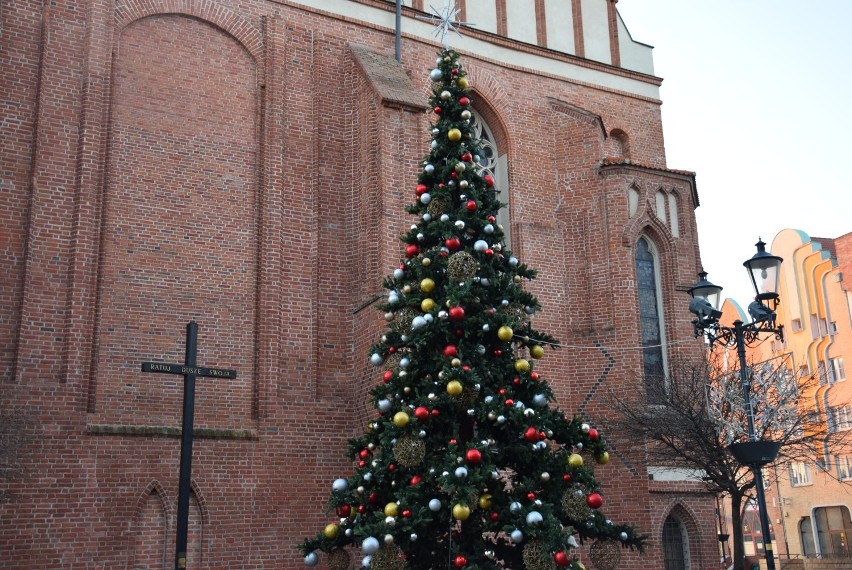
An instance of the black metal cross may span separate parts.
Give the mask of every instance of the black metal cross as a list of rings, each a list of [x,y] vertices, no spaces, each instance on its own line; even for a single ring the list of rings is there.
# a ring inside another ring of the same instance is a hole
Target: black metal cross
[[[179,482],[175,569],[181,570],[186,568],[187,558],[187,542],[193,435],[195,380],[197,376],[233,379],[236,378],[236,370],[229,370],[196,366],[198,325],[194,320],[186,325],[186,347],[184,364],[172,364],[153,362],[143,362],[141,371],[183,375],[184,379],[183,410]]]

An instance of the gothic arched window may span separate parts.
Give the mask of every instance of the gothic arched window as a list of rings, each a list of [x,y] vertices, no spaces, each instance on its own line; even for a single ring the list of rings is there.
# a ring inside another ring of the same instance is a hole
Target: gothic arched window
[[[664,566],[665,570],[687,570],[690,566],[689,561],[690,555],[687,529],[680,519],[670,514],[666,519],[663,526],[662,541],[664,556]]]
[[[479,163],[483,170],[482,175],[489,174],[494,178],[497,192],[497,199],[507,205],[497,214],[497,222],[502,225],[504,233],[504,244],[511,249],[510,219],[507,158],[504,150],[498,148],[494,134],[488,125],[479,114],[473,112],[470,120],[474,138],[478,139],[480,148]]]
[[[637,241],[635,253],[636,276],[640,322],[641,343],[643,350],[643,362],[646,393],[650,401],[656,403],[661,401],[664,393],[666,362],[665,349],[665,334],[661,306],[661,294],[659,286],[659,262],[656,250],[650,241],[643,237]]]

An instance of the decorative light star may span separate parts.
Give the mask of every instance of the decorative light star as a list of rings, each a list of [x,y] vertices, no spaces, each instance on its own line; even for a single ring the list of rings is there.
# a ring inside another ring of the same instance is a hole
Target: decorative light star
[[[430,5],[431,9],[435,16],[418,17],[427,20],[435,24],[436,28],[434,34],[436,37],[440,37],[443,47],[449,49],[449,43],[448,36],[450,32],[454,32],[460,37],[459,27],[462,25],[475,25],[465,21],[459,21],[455,19],[460,11],[460,9],[454,7],[454,0],[446,0],[443,8],[441,11]]]

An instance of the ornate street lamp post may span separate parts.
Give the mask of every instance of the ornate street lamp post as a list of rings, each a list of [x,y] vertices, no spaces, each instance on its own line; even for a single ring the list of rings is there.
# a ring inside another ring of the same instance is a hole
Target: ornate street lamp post
[[[746,347],[757,341],[761,333],[770,333],[783,341],[783,326],[775,326],[776,310],[779,301],[778,288],[779,269],[783,259],[765,252],[765,243],[760,239],[756,245],[757,253],[743,264],[748,269],[756,294],[755,300],[747,307],[752,322],[733,321],[733,326],[720,325],[719,320],[722,314],[719,309],[722,287],[713,284],[706,279],[707,272],[699,273],[699,281],[688,290],[692,298],[689,310],[698,317],[693,322],[696,336],[704,335],[712,345],[716,343],[736,348],[739,361],[747,428],[748,441],[730,444],[729,450],[740,463],[751,468],[754,477],[767,566],[767,570],[776,570],[769,529],[769,523],[763,486],[762,467],[775,459],[781,446],[779,442],[760,440],[756,437],[751,396],[751,373],[746,360]]]

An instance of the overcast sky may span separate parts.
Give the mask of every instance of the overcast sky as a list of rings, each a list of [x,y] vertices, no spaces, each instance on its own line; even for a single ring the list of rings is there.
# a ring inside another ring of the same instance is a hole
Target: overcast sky
[[[849,166],[852,135],[852,0],[620,0],[617,7],[634,40],[654,46],[655,74],[664,79],[661,91],[663,121],[668,167],[696,171],[700,206],[696,211],[702,260],[711,281],[724,287],[723,296],[730,296],[745,308],[753,294],[742,262],[755,252],[754,244],[760,236],[768,245],[782,228],[797,228],[814,237],[836,238],[852,231],[852,204]]]

